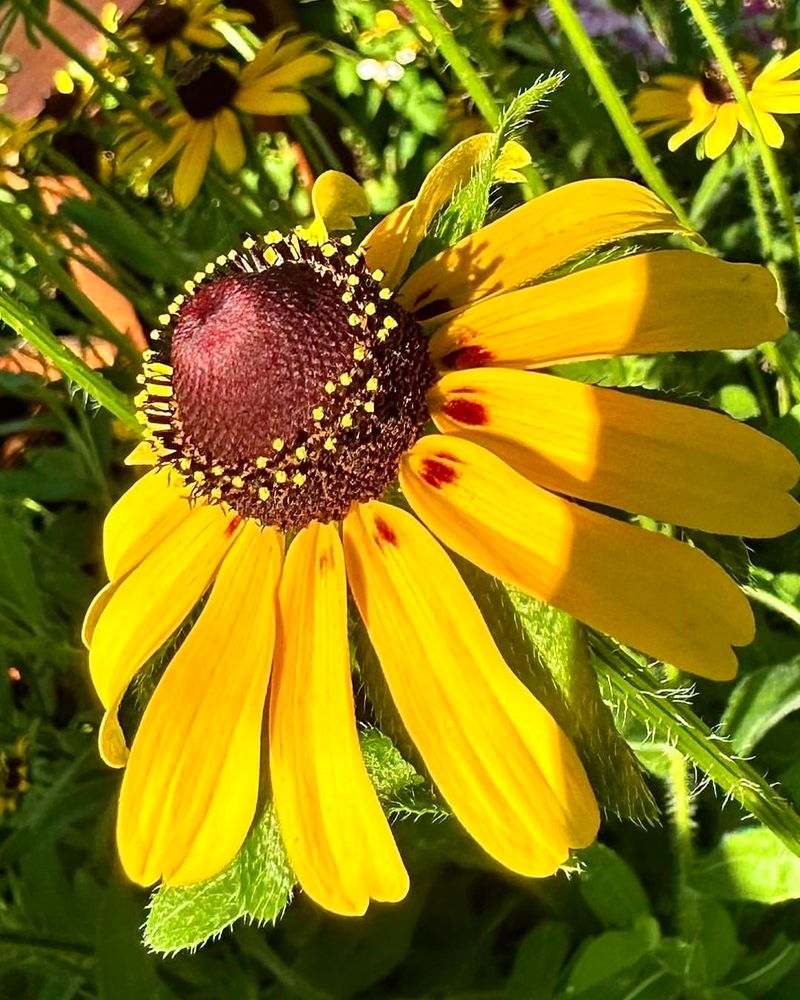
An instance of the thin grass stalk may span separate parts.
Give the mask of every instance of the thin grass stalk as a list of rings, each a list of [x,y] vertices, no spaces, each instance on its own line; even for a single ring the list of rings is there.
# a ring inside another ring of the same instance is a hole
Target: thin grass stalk
[[[800,267],[800,236],[791,199],[773,151],[766,141],[744,85],[737,71],[726,43],[706,8],[708,0],[684,0],[685,5],[699,28],[708,46],[718,63],[739,105],[742,109],[775,199],[786,225],[796,260]]]
[[[35,259],[39,268],[84,316],[90,322],[95,325],[100,336],[116,346],[123,355],[138,363],[140,359],[139,352],[129,339],[114,326],[103,313],[78,287],[63,267],[30,231],[28,227],[11,206],[0,202],[0,224],[7,229],[15,241]]]
[[[689,227],[691,223],[681,204],[654,160],[633,121],[625,103],[603,63],[592,41],[583,26],[571,0],[550,0],[550,7],[594,86],[634,164],[648,186],[669,206],[681,223]]]
[[[469,95],[471,99],[491,129],[496,130],[501,122],[501,109],[481,76],[472,64],[443,18],[437,13],[428,0],[407,0],[407,5],[418,25],[430,33],[436,47],[447,61]],[[542,193],[547,190],[548,185],[539,171],[532,162],[523,171],[534,196]]]
[[[37,349],[47,361],[53,365],[93,399],[121,421],[130,430],[140,434],[141,430],[133,405],[128,398],[101,375],[87,366],[84,361],[71,351],[51,332],[45,327],[20,303],[16,301],[4,290],[0,288],[0,318],[23,339]]]

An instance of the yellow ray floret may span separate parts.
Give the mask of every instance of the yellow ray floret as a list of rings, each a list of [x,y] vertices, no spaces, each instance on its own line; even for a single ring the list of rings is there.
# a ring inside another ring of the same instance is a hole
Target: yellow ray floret
[[[586,846],[595,836],[600,816],[584,771],[570,742],[545,710],[502,660],[474,601],[445,552],[411,515],[388,505],[374,502],[356,507],[345,521],[344,534],[349,583],[405,727],[419,750],[436,785],[464,827],[489,855],[516,873],[532,876],[547,876],[566,860],[570,848]]]
[[[718,565],[700,551],[665,536],[628,525],[569,502],[532,484],[488,451],[466,440],[448,436],[430,436],[420,439],[403,460],[400,473],[401,486],[416,513],[447,546],[490,573],[567,612],[603,632],[677,668],[720,680],[733,678],[737,664],[731,647],[750,643],[755,632],[752,614],[743,593]]]
[[[336,526],[314,523],[299,533],[289,550],[280,588],[280,626],[270,703],[270,769],[276,811],[290,861],[306,893],[324,908],[345,915],[363,915],[371,899],[396,902],[408,892],[408,878],[362,758],[356,726],[347,631],[347,602],[344,557]]]

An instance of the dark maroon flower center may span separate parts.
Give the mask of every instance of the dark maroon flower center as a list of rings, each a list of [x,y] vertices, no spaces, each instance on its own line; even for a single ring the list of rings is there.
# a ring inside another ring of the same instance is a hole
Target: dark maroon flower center
[[[141,32],[145,39],[152,45],[166,44],[179,37],[189,21],[186,11],[181,7],[168,3],[153,3],[148,6],[141,23]]]
[[[139,403],[166,461],[179,466],[198,494],[225,501],[238,513],[287,530],[300,528],[314,520],[326,522],[344,517],[352,503],[380,497],[396,476],[399,457],[416,439],[427,417],[425,395],[434,378],[426,340],[415,320],[397,306],[359,257],[333,241],[318,249],[293,237],[233,258],[215,268],[186,301],[177,300],[172,331],[164,330],[145,368],[147,383]]]
[[[235,77],[216,62],[194,61],[182,69],[182,76],[176,88],[179,97],[187,113],[194,119],[201,120],[210,118],[223,108],[230,106],[239,88],[239,84]]]
[[[721,105],[735,101],[735,96],[725,75],[718,63],[710,62],[704,65],[701,76],[701,84],[704,95],[709,102]],[[748,91],[752,84],[751,78],[744,66],[741,62],[737,61],[734,63],[738,76]]]

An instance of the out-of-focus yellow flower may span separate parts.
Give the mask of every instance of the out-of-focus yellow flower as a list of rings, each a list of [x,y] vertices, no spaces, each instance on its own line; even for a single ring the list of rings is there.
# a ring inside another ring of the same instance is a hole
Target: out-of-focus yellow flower
[[[196,57],[183,68],[176,81],[176,89],[183,108],[168,115],[164,121],[171,138],[163,141],[133,122],[117,153],[120,171],[131,173],[145,183],[159,170],[177,157],[178,162],[173,181],[173,192],[178,206],[185,207],[194,200],[204,179],[212,151],[225,172],[234,173],[243,166],[247,154],[238,113],[271,116],[305,114],[310,106],[300,89],[305,80],[323,73],[330,65],[329,57],[317,51],[318,41],[311,35],[288,36],[285,28],[268,37],[250,62],[242,68],[227,60]]]
[[[167,57],[170,52],[181,62],[189,61],[193,54],[193,47],[214,50],[222,48],[228,43],[218,29],[219,24],[235,25],[249,23],[253,17],[247,12],[226,7],[217,0],[151,0],[125,25],[125,38],[152,55],[156,72],[163,74]]]
[[[734,142],[740,126],[751,131],[747,117],[737,103],[725,76],[715,63],[705,65],[699,79],[677,74],[662,74],[640,89],[633,101],[633,118],[644,125],[643,135],[648,136],[675,129],[668,141],[668,148],[673,152],[695,136],[701,136],[700,151],[713,160],[723,154]],[[794,77],[800,70],[800,50],[790,55],[776,59],[759,72],[759,61],[747,53],[737,56],[737,68],[766,141],[774,149],[783,145],[784,133],[773,115],[800,113],[800,85]]]

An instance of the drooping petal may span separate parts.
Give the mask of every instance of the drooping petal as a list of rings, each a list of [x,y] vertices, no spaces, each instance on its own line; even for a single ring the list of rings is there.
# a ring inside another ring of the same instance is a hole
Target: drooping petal
[[[198,506],[132,571],[120,582],[97,620],[91,640],[89,664],[93,682],[102,703],[108,708],[119,699],[133,676],[177,628],[205,592],[234,537],[237,521],[216,506]]]
[[[222,108],[218,114],[216,121],[216,127],[214,149],[224,171],[228,173],[238,172],[244,164],[246,157],[246,150],[239,121],[234,113],[228,108]]]
[[[800,112],[800,83],[795,82],[779,84],[752,91],[750,95],[751,103],[756,110],[769,112],[773,114],[795,114]]]
[[[356,506],[345,521],[344,534],[348,581],[381,664],[394,702],[435,783],[461,823],[490,856],[513,871],[530,876],[549,876],[566,858],[570,847],[587,846],[596,836],[599,816],[592,791],[575,751],[557,724],[503,661],[473,599],[449,558],[423,526],[405,511],[377,502]]]
[[[409,310],[441,313],[533,280],[573,258],[624,238],[651,233],[686,231],[663,202],[643,186],[621,179],[592,179],[573,183],[546,193],[511,212],[435,256],[412,275],[400,290],[399,301]]]
[[[729,679],[736,673],[736,659],[731,648],[753,641],[753,616],[742,592],[718,565],[700,551],[668,537],[615,520],[557,497],[525,479],[494,455],[470,441],[449,436],[429,436],[419,440],[401,462],[400,483],[414,510],[445,544],[486,571],[571,614],[591,626],[680,669],[718,680]]]
[[[254,817],[258,795],[263,713],[272,657],[276,617],[276,594],[282,555],[281,535],[250,522],[244,526],[223,562],[209,600],[193,628],[171,662],[146,709],[135,738],[122,785],[116,834],[122,863],[131,880],[148,886],[160,877],[170,885],[181,885],[209,878],[222,869],[238,851]]]
[[[668,141],[668,149],[674,152],[688,141],[707,129],[715,121],[717,106],[705,101],[692,115],[690,121],[671,136]]]
[[[783,144],[785,136],[782,129],[769,110],[762,110],[756,101],[750,101],[753,105],[753,111],[758,122],[765,140],[773,148],[780,148]],[[747,116],[740,112],[740,123],[751,135],[753,130]]]
[[[173,191],[176,203],[181,208],[185,208],[194,200],[204,179],[215,136],[215,127],[212,121],[195,122],[188,132],[188,139],[180,157],[173,180]]]
[[[357,734],[347,633],[347,593],[343,553],[336,526],[314,523],[299,533],[288,552],[280,587],[280,624],[270,698],[270,769],[275,807],[289,859],[303,889],[317,904],[342,915],[363,915],[371,899],[396,902],[407,894],[409,881],[388,824],[366,770]]]
[[[169,469],[153,469],[135,483],[112,507],[105,520],[103,531],[103,547],[106,570],[110,580],[117,580],[137,565],[178,527],[192,512],[185,483]]]
[[[736,136],[739,126],[739,117],[738,106],[734,103],[719,105],[713,124],[704,135],[704,148],[706,156],[712,159],[718,158],[730,147]]]
[[[759,537],[781,535],[800,524],[800,506],[788,494],[800,475],[800,465],[789,451],[773,439],[722,414],[589,385],[538,373],[489,368],[449,373],[429,393],[430,412],[440,430],[472,440],[493,452],[530,480],[550,490],[677,524],[717,533]]]
[[[733,264],[689,251],[665,251],[628,257],[478,303],[437,329],[431,340],[431,356],[445,368],[489,366],[533,368],[575,360],[634,354],[752,347],[764,341],[777,339],[786,332],[786,320],[777,307],[777,285],[766,268],[747,264]]]

